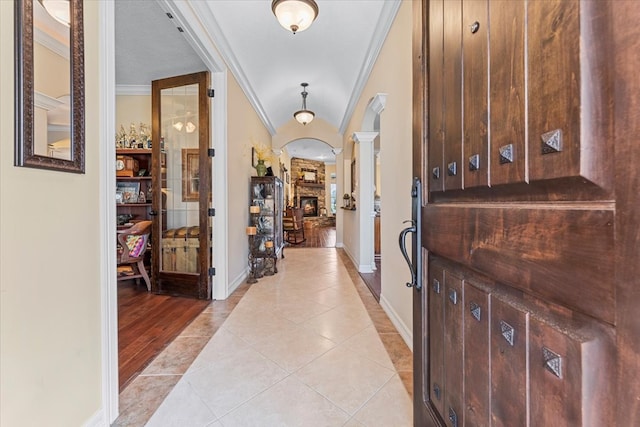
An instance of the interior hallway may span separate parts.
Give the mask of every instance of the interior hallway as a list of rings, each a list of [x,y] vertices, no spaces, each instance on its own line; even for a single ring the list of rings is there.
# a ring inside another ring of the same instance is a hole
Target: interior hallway
[[[214,301],[121,395],[121,415],[114,425],[123,426],[148,425],[155,426],[343,426],[412,426],[412,354],[341,249],[320,249],[298,248],[287,250],[286,258],[278,262],[279,274],[261,279],[255,285],[242,285],[227,301]],[[207,335],[213,336],[204,346],[195,344],[196,351],[189,351],[189,341],[202,342]]]

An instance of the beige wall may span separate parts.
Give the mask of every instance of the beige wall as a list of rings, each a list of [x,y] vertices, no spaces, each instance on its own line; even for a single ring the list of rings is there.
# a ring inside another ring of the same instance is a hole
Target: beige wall
[[[381,202],[382,289],[381,304],[401,321],[405,333],[410,332],[412,328],[412,293],[403,284],[410,278],[410,274],[397,246],[398,235],[405,226],[401,222],[411,218],[411,206],[410,189],[412,182],[411,164],[412,152],[412,12],[412,1],[404,0],[361,96],[345,134],[345,147],[351,146],[346,140],[355,132],[361,130],[364,113],[368,102],[378,93],[388,93],[386,106],[380,117],[380,185],[382,197]],[[347,218],[345,218],[345,247],[347,243]],[[352,212],[345,212],[344,217],[348,216]]]
[[[151,130],[152,118],[151,95],[118,95],[116,98],[116,116],[115,121],[116,129],[114,129],[114,133],[119,130],[121,125],[123,126],[126,132],[129,132],[130,124],[134,123],[137,129],[140,123],[146,124]]]
[[[248,239],[245,233],[249,220],[249,188],[250,176],[256,175],[255,169],[251,165],[251,151],[253,143],[271,146],[271,136],[256,113],[233,76],[229,72],[227,80],[227,115],[228,119],[227,140],[228,162],[227,166],[228,176],[228,249],[229,256],[228,275],[230,284],[237,284],[242,279],[247,268]]]
[[[14,2],[0,1],[0,94],[0,185],[0,424],[4,426],[80,426],[100,410],[101,400],[100,252],[99,207],[100,172],[99,149],[99,81],[98,2],[85,2],[85,22],[86,154],[86,175],[14,167],[13,96]]]

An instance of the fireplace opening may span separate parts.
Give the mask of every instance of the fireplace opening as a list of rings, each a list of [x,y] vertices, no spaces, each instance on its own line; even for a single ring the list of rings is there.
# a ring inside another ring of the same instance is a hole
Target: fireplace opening
[[[303,211],[303,216],[308,217],[313,217],[318,216],[318,198],[315,196],[300,196],[300,206]]]

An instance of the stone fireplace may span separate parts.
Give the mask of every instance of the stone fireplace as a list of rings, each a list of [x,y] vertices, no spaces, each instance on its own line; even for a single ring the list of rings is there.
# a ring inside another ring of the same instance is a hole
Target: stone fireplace
[[[325,175],[325,167],[324,162],[315,161],[306,159],[291,158],[291,174],[293,178],[293,192],[294,198],[291,203],[293,206],[302,208],[306,218],[318,217],[326,206]]]

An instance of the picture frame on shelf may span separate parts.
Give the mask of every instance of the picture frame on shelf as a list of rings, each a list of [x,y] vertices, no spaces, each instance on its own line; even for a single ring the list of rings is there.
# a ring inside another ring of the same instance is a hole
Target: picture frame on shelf
[[[182,148],[182,202],[195,201],[199,201],[199,150],[196,148]]]
[[[121,195],[121,203],[126,204],[134,203],[138,203],[138,197],[140,190],[140,182],[131,182],[128,181],[124,182],[116,182],[116,198],[118,193],[122,194]]]

